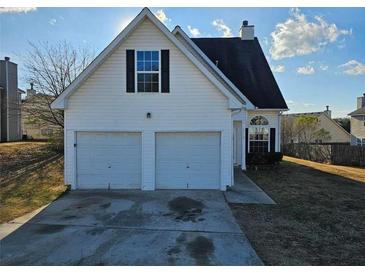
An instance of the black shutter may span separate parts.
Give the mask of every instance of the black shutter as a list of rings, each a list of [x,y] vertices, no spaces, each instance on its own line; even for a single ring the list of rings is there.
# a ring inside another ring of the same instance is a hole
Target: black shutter
[[[169,50],[161,50],[161,92],[164,93],[169,93],[170,91],[170,84],[169,62]]]
[[[246,156],[246,160],[247,162],[248,148],[248,140],[249,140],[248,136],[249,138],[248,133],[248,128],[246,128],[245,131],[245,146]]]
[[[135,51],[133,50],[127,50],[126,53],[126,91],[130,93],[131,91],[131,93],[135,92]]]
[[[275,152],[275,143],[276,139],[275,128],[270,128],[270,152]]]

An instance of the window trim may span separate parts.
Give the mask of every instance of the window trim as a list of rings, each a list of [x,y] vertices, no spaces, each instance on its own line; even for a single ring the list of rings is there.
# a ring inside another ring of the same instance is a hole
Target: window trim
[[[256,115],[252,117],[251,117],[249,121],[249,126],[269,126],[269,120],[263,115]],[[256,124],[251,124],[252,120],[257,117],[261,117],[264,118],[267,123],[268,124],[258,124],[260,125]]]
[[[271,147],[270,128],[272,127],[268,118],[264,115],[260,113],[258,114],[256,114],[251,117],[249,117],[248,122],[248,134],[247,139],[248,143],[247,150],[248,148],[248,153],[253,153],[255,152],[251,152],[250,137],[250,128],[266,128],[268,132],[268,141],[267,139],[268,145],[268,151],[266,152],[271,152],[270,147]],[[256,117],[260,117],[259,116],[264,118],[267,122],[267,124],[259,125],[251,125],[251,121]],[[276,129],[277,131],[277,127],[275,127]]]
[[[157,93],[161,94],[161,49],[141,48],[137,48],[134,50],[135,58],[135,94],[157,94]],[[138,71],[137,61],[138,63],[137,57],[137,53],[140,51],[156,51],[158,52],[159,60],[159,68],[158,72],[154,71],[150,71],[146,72]],[[154,73],[158,73],[159,82],[158,85],[158,92],[138,92],[138,73],[149,73],[153,74]]]
[[[250,125],[248,128],[248,139],[247,137],[248,145],[248,153],[254,153],[256,152],[251,152],[250,135],[250,128],[263,128],[267,129],[268,133],[268,141],[267,139],[268,145],[268,151],[266,152],[271,152],[270,149],[270,143],[271,145],[270,138],[270,125]],[[256,142],[264,142],[259,140],[257,141],[256,139]]]

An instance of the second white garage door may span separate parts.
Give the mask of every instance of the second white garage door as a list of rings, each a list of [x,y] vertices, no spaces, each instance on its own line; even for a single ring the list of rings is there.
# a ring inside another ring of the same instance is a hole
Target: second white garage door
[[[141,189],[141,133],[114,132],[77,132],[77,188],[82,189]]]
[[[220,189],[220,132],[201,132],[191,133],[186,132],[182,133],[156,133],[156,189]]]

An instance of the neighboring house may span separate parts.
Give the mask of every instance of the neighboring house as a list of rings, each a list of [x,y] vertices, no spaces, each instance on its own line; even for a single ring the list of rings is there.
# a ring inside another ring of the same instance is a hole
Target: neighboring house
[[[282,120],[283,122],[288,121],[295,119],[304,115],[313,116],[318,117],[318,130],[323,129],[328,132],[330,136],[330,140],[324,140],[318,139],[314,142],[321,143],[350,143],[350,134],[338,123],[331,117],[331,111],[327,105],[326,110],[319,112],[311,112],[301,113],[289,114],[283,115]],[[297,143],[298,141],[295,137],[288,141],[292,143]]]
[[[178,26],[171,32],[146,7],[132,21],[52,104],[53,108],[64,109],[65,119],[64,129],[65,137],[65,182],[75,189],[91,188],[110,189],[124,188],[150,190],[159,189],[216,189],[225,190],[234,183],[233,172],[234,165],[240,165],[242,169],[246,169],[246,154],[258,152],[280,152],[280,124],[281,114],[287,107],[257,39],[253,34],[254,27],[244,22],[241,28],[241,37],[227,38],[202,38],[190,39]]]
[[[17,141],[22,139],[21,128],[21,94],[25,92],[18,88],[17,64],[10,62],[10,57],[5,57],[5,59],[0,61],[0,129],[0,142],[13,141]]]
[[[351,118],[350,120],[351,128],[351,145],[364,145],[365,147],[365,94],[363,94],[363,96],[357,98],[357,109],[354,111],[348,114]]]
[[[53,136],[53,134],[60,130],[60,128],[48,122],[43,119],[35,118],[41,116],[42,112],[49,112],[48,106],[45,102],[44,96],[50,96],[41,93],[37,93],[33,86],[32,82],[30,89],[27,89],[26,96],[22,101],[22,130],[23,138],[28,139],[35,139],[39,140],[44,139],[48,139]],[[52,101],[52,97],[48,100]],[[35,112],[39,115],[34,115]]]

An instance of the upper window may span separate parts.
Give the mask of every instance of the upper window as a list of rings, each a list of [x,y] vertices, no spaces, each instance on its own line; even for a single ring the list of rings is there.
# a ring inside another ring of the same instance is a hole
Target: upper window
[[[159,92],[160,66],[160,60],[159,51],[137,51],[136,55],[137,55],[136,61],[137,61],[137,91],[140,92]]]
[[[265,117],[261,116],[256,116],[252,118],[250,122],[250,125],[267,125],[269,124],[267,119]]]

